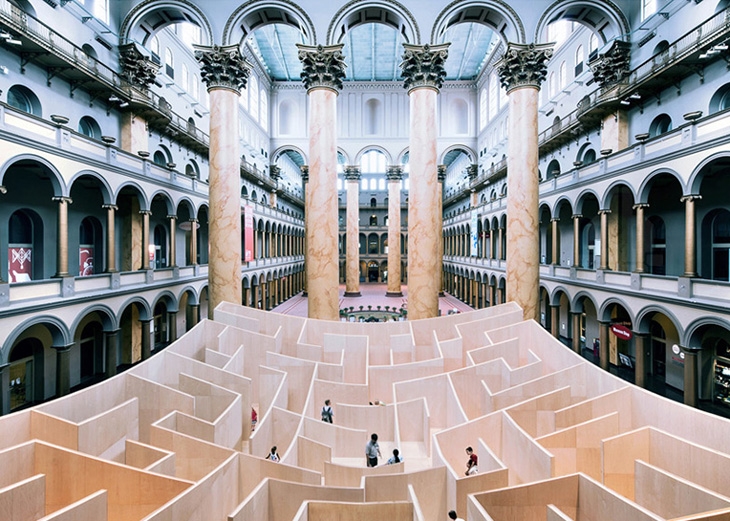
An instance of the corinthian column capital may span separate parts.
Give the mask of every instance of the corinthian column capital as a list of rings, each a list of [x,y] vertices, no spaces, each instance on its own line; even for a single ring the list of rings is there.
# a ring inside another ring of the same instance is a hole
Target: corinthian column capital
[[[386,179],[389,181],[401,181],[403,177],[403,169],[401,165],[389,165],[386,170]]]
[[[553,55],[553,44],[525,44],[509,43],[503,57],[496,65],[501,85],[505,88],[507,92],[519,87],[533,87],[538,88],[545,79],[547,71],[547,62]]]
[[[404,79],[405,77],[404,86],[408,91],[420,87],[430,87],[437,90],[441,88],[446,75],[444,64],[448,56],[448,48],[450,43],[431,46],[427,44],[422,46],[409,44],[403,44],[405,50],[400,65]]]
[[[208,91],[218,88],[231,90],[239,94],[241,90],[245,88],[250,72],[251,66],[241,54],[238,44],[226,46],[204,46],[194,45],[196,59],[201,65],[201,79],[207,86]]]
[[[361,177],[360,167],[356,165],[346,165],[344,168],[344,175],[346,180],[351,181],[359,181]]]
[[[297,44],[299,59],[302,63],[303,69],[301,76],[303,83],[308,91],[315,88],[328,88],[337,92],[343,87],[342,81],[345,76],[346,65],[342,51],[344,44],[340,44],[329,46],[309,46]]]
[[[122,77],[126,79],[130,84],[145,90],[154,82],[157,74],[161,66],[153,62],[147,54],[143,52],[137,44],[133,43],[123,45],[119,46],[119,58],[122,71]]]

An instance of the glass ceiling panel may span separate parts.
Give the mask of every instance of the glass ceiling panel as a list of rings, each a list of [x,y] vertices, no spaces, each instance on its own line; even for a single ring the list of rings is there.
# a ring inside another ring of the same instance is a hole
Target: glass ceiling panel
[[[402,44],[403,40],[399,32],[390,26],[378,23],[368,23],[359,25],[348,31],[343,40],[344,45],[343,52],[347,66],[345,71],[347,80],[364,81],[396,81],[400,75],[400,56],[403,51]]]
[[[305,44],[304,35],[297,29],[287,24],[269,24],[256,29],[247,41],[255,54],[259,57],[273,80],[284,80],[301,81],[302,65],[298,58],[297,43]]]
[[[448,56],[445,65],[448,80],[467,80],[474,79],[481,70],[494,48],[499,42],[499,38],[492,29],[482,24],[469,22],[457,24],[450,27],[445,33],[442,42],[451,42]]]

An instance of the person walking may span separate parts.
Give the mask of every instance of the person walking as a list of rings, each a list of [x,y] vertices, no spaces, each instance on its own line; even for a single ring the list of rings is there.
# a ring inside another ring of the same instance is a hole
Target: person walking
[[[321,421],[329,423],[333,423],[333,412],[332,408],[330,404],[331,403],[329,399],[326,399],[324,403],[325,404],[322,408],[321,413]]]
[[[270,460],[273,462],[279,462],[280,458],[277,451],[277,446],[273,446],[271,449],[270,453],[267,455],[266,459]]]
[[[378,435],[375,433],[373,433],[370,440],[367,444],[365,450],[367,461],[367,467],[376,467],[378,464],[378,457],[382,457],[379,447],[378,440]]]

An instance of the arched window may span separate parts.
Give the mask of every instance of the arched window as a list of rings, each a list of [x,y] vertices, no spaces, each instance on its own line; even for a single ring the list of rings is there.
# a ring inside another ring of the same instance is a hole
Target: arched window
[[[79,276],[89,276],[96,273],[96,258],[101,258],[102,232],[101,223],[95,217],[85,217],[82,221],[79,227]]]
[[[584,153],[582,158],[582,162],[583,164],[587,164],[592,163],[596,161],[596,152],[592,148],[588,148]]]
[[[160,62],[160,47],[159,40],[157,36],[152,36],[149,40],[149,49],[152,55],[153,60],[156,64]]]
[[[167,232],[164,226],[158,224],[154,229],[154,268],[158,269],[166,266],[167,248]]]
[[[560,64],[559,71],[559,87],[561,90],[565,88],[567,84],[567,66],[566,61],[562,61]]]
[[[556,76],[555,71],[553,71],[549,74],[548,81],[548,93],[550,98],[552,98],[556,95],[557,91],[557,87]]]
[[[377,201],[375,197],[372,197],[370,200],[370,205],[373,209],[374,208],[377,206]]]
[[[487,106],[487,92],[486,88],[482,88],[480,93],[479,110],[480,131],[484,129],[487,123],[487,117],[488,113]]]
[[[8,104],[13,107],[24,112],[40,117],[42,116],[41,105],[36,95],[31,90],[24,86],[20,85],[14,85],[8,90],[7,99]]]
[[[376,215],[372,215],[370,216],[369,225],[372,226],[377,226],[378,224],[378,219]]]
[[[170,77],[174,79],[174,59],[173,54],[170,48],[165,48],[165,74]]]
[[[599,44],[598,38],[595,33],[590,34],[589,43],[589,61],[593,59],[596,56],[598,48],[598,42]]]
[[[167,158],[164,152],[157,150],[153,155],[153,162],[157,165],[162,166],[166,166],[167,162]]]
[[[661,114],[654,119],[651,124],[649,130],[650,137],[658,136],[667,132],[672,129],[672,122],[671,117],[666,114]]]
[[[258,121],[259,102],[258,97],[259,93],[258,88],[258,82],[255,76],[251,74],[249,82],[249,96],[249,112],[252,118],[256,121]]]
[[[190,87],[190,91],[193,98],[197,100],[198,98],[199,100],[199,87],[200,83],[197,74],[193,74],[191,83]],[[241,96],[242,98],[246,96]]]
[[[709,113],[711,114],[729,109],[730,107],[730,83],[728,83],[719,88],[712,97],[710,101],[709,109]]]
[[[386,158],[384,154],[378,150],[368,150],[361,158],[361,173],[380,173],[384,174],[386,170]]]
[[[498,80],[496,74],[492,73],[489,80],[488,109],[488,118],[490,121],[496,116],[498,108],[498,99],[499,93]]]
[[[37,246],[35,238],[42,237],[42,225],[39,218],[34,219],[30,212],[25,210],[19,210],[11,214],[8,225],[8,276],[10,282],[23,282],[43,278],[41,273],[43,254],[42,249]]]
[[[189,88],[189,71],[187,65],[188,64],[183,63],[182,66],[181,81],[180,83],[183,89],[187,91]]]
[[[259,109],[260,114],[259,121],[263,129],[266,131],[268,130],[268,96],[264,89],[261,89],[260,94],[259,102],[260,110]]]
[[[97,122],[92,117],[88,116],[83,116],[79,121],[78,128],[78,132],[82,134],[91,138],[98,139],[101,137],[101,131],[99,126]]]
[[[582,45],[578,45],[576,49],[575,56],[575,76],[582,74],[584,65],[584,49]]]

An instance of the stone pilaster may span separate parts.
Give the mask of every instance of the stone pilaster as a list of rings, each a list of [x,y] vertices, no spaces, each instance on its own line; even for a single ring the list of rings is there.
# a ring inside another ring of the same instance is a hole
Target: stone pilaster
[[[209,189],[210,212],[209,219],[209,318],[213,318],[215,308],[224,301],[240,304],[242,296],[241,259],[240,158],[238,136],[239,97],[241,89],[245,88],[250,71],[250,66],[240,53],[240,46],[236,44],[223,47],[215,46],[211,47],[195,46],[195,57],[201,65],[201,79],[206,83],[210,98],[210,134]]]
[[[306,267],[307,273],[308,317],[330,320],[339,320],[339,277],[337,179],[336,118],[336,101],[345,73],[345,62],[341,51],[343,44],[326,47],[321,46],[313,47],[298,44],[299,58],[303,65],[302,79],[308,93],[309,109],[309,179],[305,205],[308,226],[306,226],[307,254]],[[317,223],[316,230],[310,223]]]
[[[359,261],[359,184],[361,176],[359,167],[354,165],[348,165],[344,167],[345,175],[347,196],[346,215],[346,288],[344,297],[360,297],[359,284],[360,272]]]
[[[409,143],[410,171],[410,181],[408,219],[408,312],[410,320],[434,317],[438,315],[438,296],[440,288],[440,279],[436,275],[442,271],[442,259],[440,246],[442,238],[441,216],[437,176],[437,130],[436,113],[437,97],[446,75],[444,64],[448,54],[448,44],[433,46],[404,44],[405,51],[401,65],[404,87],[408,90],[410,110],[410,139]]]
[[[539,285],[539,264],[538,167],[538,147],[537,116],[539,87],[546,77],[547,63],[553,53],[552,44],[528,45],[509,43],[504,56],[496,65],[501,84],[506,90],[509,97],[509,135],[520,138],[508,140],[507,169],[508,175],[507,224],[507,299],[514,301],[523,309],[524,319],[537,319],[539,311],[538,305]]]
[[[392,165],[387,168],[386,177],[388,184],[388,276],[386,297],[402,297],[401,281],[401,183],[403,176],[403,170],[401,166],[397,165]]]

